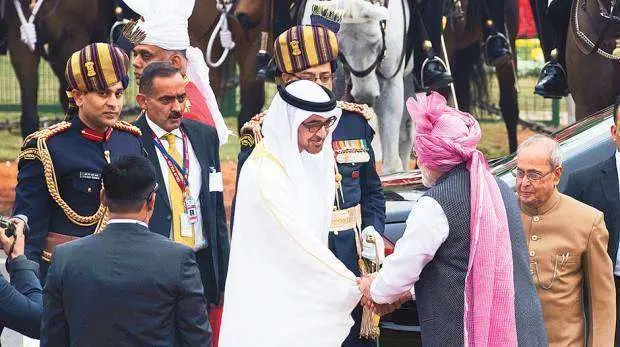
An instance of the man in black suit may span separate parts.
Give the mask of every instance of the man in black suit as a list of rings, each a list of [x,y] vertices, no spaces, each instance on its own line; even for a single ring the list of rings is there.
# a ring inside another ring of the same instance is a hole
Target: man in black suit
[[[43,308],[41,287],[38,275],[39,266],[37,262],[27,259],[24,254],[25,244],[25,237],[24,233],[27,217],[23,216],[17,216],[11,220],[15,227],[14,236],[7,236],[4,229],[0,227],[0,243],[7,257],[6,266],[10,276],[11,284],[0,274],[0,334],[5,326],[6,327],[33,338],[39,338],[41,317]]]
[[[103,167],[100,198],[109,211],[109,223],[103,231],[59,246],[55,249],[44,290],[44,309],[40,346],[211,346],[211,332],[198,268],[192,250],[150,231],[147,224],[153,213],[158,186],[153,165],[145,158],[133,155],[124,157]]]
[[[230,243],[227,228],[223,198],[223,184],[220,169],[218,136],[214,128],[183,117],[187,96],[185,90],[185,82],[180,72],[168,63],[162,62],[155,62],[148,65],[143,71],[140,82],[139,93],[136,98],[143,111],[142,116],[133,124],[141,129],[144,147],[155,169],[159,185],[163,192],[157,196],[154,213],[149,225],[151,230],[173,240],[187,245],[195,250],[204,288],[210,311],[221,304],[227,270]]]
[[[620,239],[620,193],[619,182],[620,178],[618,167],[620,160],[620,97],[617,97],[614,108],[614,123],[611,127],[611,137],[617,148],[616,152],[608,159],[594,166],[577,171],[569,175],[567,185],[564,193],[603,212],[605,224],[609,233],[608,252],[613,264],[616,287],[616,312],[620,312],[620,263],[617,258]],[[620,321],[617,314],[616,319],[616,328],[615,345],[620,347]]]

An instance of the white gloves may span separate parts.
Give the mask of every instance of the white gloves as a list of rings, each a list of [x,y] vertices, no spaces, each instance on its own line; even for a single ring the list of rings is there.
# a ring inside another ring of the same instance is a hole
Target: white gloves
[[[378,264],[382,263],[385,257],[384,253],[385,247],[384,241],[381,235],[377,232],[373,226],[368,226],[362,230],[361,234],[362,252],[362,257],[369,260],[373,261]]]

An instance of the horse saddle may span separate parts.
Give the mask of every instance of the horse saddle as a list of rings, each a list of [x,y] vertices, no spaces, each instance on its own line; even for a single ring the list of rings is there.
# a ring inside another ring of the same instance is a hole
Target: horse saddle
[[[620,48],[620,22],[605,18],[601,14],[603,10],[600,6],[605,1],[589,0],[575,0],[571,10],[571,28],[576,38],[577,46],[584,55],[595,53],[607,59],[620,61],[620,57],[613,54],[614,49]],[[609,1],[606,1],[610,8]]]

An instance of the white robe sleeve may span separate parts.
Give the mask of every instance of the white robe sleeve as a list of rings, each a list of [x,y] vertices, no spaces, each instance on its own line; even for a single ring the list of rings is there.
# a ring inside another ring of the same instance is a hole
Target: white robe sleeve
[[[371,294],[373,301],[382,304],[395,302],[403,293],[410,291],[415,299],[413,287],[425,265],[432,260],[436,252],[449,235],[449,227],[447,219],[443,210],[435,199],[425,196],[418,200],[410,213],[406,223],[406,229],[402,237],[397,242],[393,253],[385,259],[383,266],[371,286]]]

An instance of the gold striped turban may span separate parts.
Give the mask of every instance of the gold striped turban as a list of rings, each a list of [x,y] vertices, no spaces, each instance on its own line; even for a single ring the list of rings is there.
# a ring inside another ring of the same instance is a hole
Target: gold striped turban
[[[334,61],[338,58],[338,42],[335,33],[321,26],[305,25],[299,25],[291,28],[279,35],[274,44],[274,56],[277,67],[280,72],[289,73],[297,73],[311,67]]]
[[[72,109],[76,107],[73,97],[72,89],[78,90],[84,92],[101,91],[120,81],[125,89],[128,84],[128,77],[129,59],[126,53],[120,48],[104,43],[92,43],[80,50],[73,53],[67,62],[65,72],[65,76],[68,84],[67,93],[69,100],[69,105]]]

